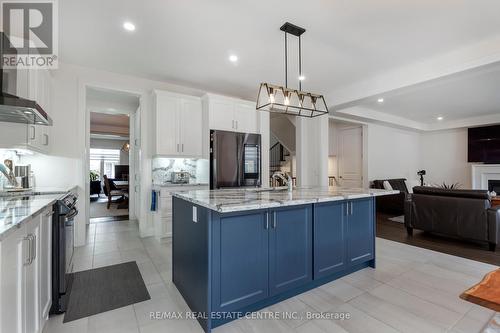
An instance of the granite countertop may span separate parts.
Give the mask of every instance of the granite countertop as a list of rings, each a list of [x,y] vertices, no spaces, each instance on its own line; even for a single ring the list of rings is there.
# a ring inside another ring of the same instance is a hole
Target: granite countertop
[[[0,200],[5,197],[9,197],[30,196],[38,195],[59,194],[64,194],[70,192],[74,192],[78,191],[76,186],[69,189],[68,188],[50,187],[37,187],[26,190],[12,191],[0,191]]]
[[[395,194],[400,192],[395,190],[349,188],[303,187],[301,188],[296,188],[290,193],[286,190],[277,190],[271,191],[264,189],[234,189],[212,190],[181,191],[172,193],[173,196],[180,198],[199,205],[222,213],[239,211],[257,209],[261,209],[304,204],[371,197]]]
[[[37,188],[32,190],[20,193],[0,192],[0,241],[6,238],[13,231],[20,227],[33,216],[40,212],[47,207],[53,205],[57,200],[62,198],[67,193],[75,191],[76,188],[67,189],[45,188]]]
[[[207,183],[193,183],[181,184],[177,184],[166,182],[167,183],[159,184],[153,184],[153,188],[172,187],[182,187],[199,186],[207,186],[208,188],[209,184]]]

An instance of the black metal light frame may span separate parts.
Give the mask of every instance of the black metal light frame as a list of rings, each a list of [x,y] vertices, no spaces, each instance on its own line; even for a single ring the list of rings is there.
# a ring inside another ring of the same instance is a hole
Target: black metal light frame
[[[285,65],[285,87],[261,82],[257,99],[256,109],[259,110],[292,115],[312,118],[323,115],[328,114],[328,109],[323,95],[315,94],[302,91],[302,83],[300,79],[302,75],[301,37],[306,30],[293,24],[287,22],[279,28],[284,32],[284,39],[285,55],[284,59]],[[288,88],[288,33],[298,37],[299,60],[298,65],[299,79],[298,81],[299,89],[292,89]],[[283,102],[275,102],[275,93],[280,93],[283,97]],[[262,95],[264,89],[267,99],[267,103],[260,104],[260,100]],[[292,97],[299,103],[297,105],[289,104]],[[288,103],[284,102],[288,99]],[[307,101],[307,106],[304,105]]]

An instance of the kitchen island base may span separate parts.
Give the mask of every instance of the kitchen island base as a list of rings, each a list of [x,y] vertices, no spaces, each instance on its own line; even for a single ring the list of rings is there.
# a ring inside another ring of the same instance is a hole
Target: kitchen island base
[[[375,267],[375,197],[369,197],[256,209],[222,212],[202,206],[177,196],[173,196],[173,281],[205,332],[250,313],[302,293],[366,267]]]

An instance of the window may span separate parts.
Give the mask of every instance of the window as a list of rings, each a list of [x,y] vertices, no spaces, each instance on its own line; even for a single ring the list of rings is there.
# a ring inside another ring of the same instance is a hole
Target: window
[[[90,170],[96,171],[99,173],[101,180],[105,174],[109,178],[114,178],[115,176],[114,172],[116,164],[119,164],[120,158],[120,149],[102,149],[90,148]]]

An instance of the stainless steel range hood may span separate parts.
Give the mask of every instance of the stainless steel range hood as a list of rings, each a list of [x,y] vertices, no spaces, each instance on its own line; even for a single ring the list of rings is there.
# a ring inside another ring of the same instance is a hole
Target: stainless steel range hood
[[[8,122],[34,124],[52,126],[52,120],[39,104],[35,101],[24,98],[18,96],[21,87],[25,88],[23,91],[27,90],[28,81],[26,79],[21,85],[21,80],[19,80],[19,74],[23,71],[27,71],[27,69],[5,68],[1,66],[3,60],[0,63],[0,122]],[[0,55],[4,54],[3,52],[10,43],[4,32],[0,32]],[[0,60],[4,59],[0,56]]]
[[[43,125],[51,126],[53,124],[52,120],[44,110],[34,101],[3,93],[4,94],[0,94],[0,122],[6,122],[21,123]]]

